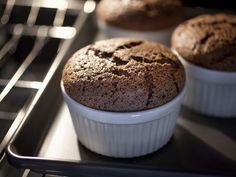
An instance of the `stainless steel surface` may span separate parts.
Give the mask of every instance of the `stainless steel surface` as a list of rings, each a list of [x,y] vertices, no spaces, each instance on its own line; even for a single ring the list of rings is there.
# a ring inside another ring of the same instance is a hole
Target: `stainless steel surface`
[[[16,83],[24,73],[26,70],[34,60],[43,47],[45,42],[45,38],[43,37],[39,37],[37,36],[36,42],[35,42],[33,47],[31,51],[22,63],[20,67],[17,70],[13,76],[8,82],[0,94],[0,102],[3,101],[3,100],[8,93],[9,93]]]
[[[35,43],[28,55],[28,62],[26,57],[24,60],[29,66],[45,43],[45,39],[50,38],[69,39],[74,37],[76,30],[72,27],[67,27],[63,26],[67,15],[68,8],[71,8],[71,13],[75,13],[76,9],[82,7],[76,4],[59,3],[63,1],[58,1],[54,20],[52,20],[52,26],[48,25],[41,28],[41,25],[38,25],[39,21],[36,17],[40,14],[40,10],[42,7],[47,8],[51,8],[52,4],[48,3],[44,3],[41,0],[30,3],[31,1],[8,0],[4,13],[1,19],[2,24],[6,24],[10,34],[12,36],[5,45],[7,45],[0,55],[0,63],[2,58],[15,50],[15,49],[22,34],[31,37],[35,37],[42,42]],[[64,102],[62,102],[54,120],[44,140],[39,152],[38,157],[60,160],[66,160],[75,162],[79,162],[81,160],[90,160],[96,163],[120,162],[121,161],[100,156],[88,150],[79,144],[73,126],[68,109]],[[207,150],[212,149],[220,156],[228,160],[236,161],[233,157],[236,157],[234,150],[236,146],[234,139],[229,136],[222,130],[216,128],[207,123],[207,124],[203,126],[202,122],[194,121],[203,117],[200,115],[195,116],[194,119],[186,119],[185,116],[193,115],[195,114],[189,113],[185,114],[185,109],[183,109],[183,113],[178,120],[178,132],[181,128],[181,133],[177,132],[177,136],[182,136],[184,131],[193,136],[188,139],[196,138],[201,147],[207,145]],[[19,88],[30,89],[36,91],[42,87],[43,79],[33,80],[24,80],[21,76],[27,68],[27,64],[26,67],[21,68],[21,65],[18,69],[20,74],[11,78],[0,78],[0,87],[3,86],[2,93],[2,100],[12,89]],[[7,135],[13,135],[20,122],[24,117],[30,102],[28,99],[19,111],[0,111],[0,125],[2,120],[6,120],[9,121]],[[61,177],[63,176],[36,173],[28,170],[18,170],[10,166],[3,155],[3,159],[0,163],[0,177]],[[30,7],[29,15],[25,25],[20,24],[8,24],[14,5]],[[178,152],[181,154],[190,154],[193,152],[185,152],[181,149],[178,148],[184,147],[176,142],[175,138],[171,141],[177,144],[173,146],[178,150],[170,152],[177,157],[169,160],[165,159],[170,165],[176,163],[177,159],[183,166],[188,166],[188,159],[178,159],[179,154],[173,154],[173,152]],[[142,165],[148,166],[152,163],[159,163],[158,160],[149,156],[145,161],[145,158],[135,159]],[[125,161],[124,164],[137,163],[133,159]],[[67,32],[70,37],[60,36],[60,32]],[[9,140],[10,136],[5,136],[6,143]],[[102,39],[104,37],[99,33],[98,39]],[[46,80],[50,77],[47,73]],[[0,150],[4,148],[4,146],[0,146]],[[31,105],[36,103],[31,101]],[[198,176],[198,174],[194,174],[193,176]],[[63,48],[64,51],[69,49]],[[227,144],[227,148],[223,147]],[[89,8],[86,9],[89,13]],[[217,141],[220,139],[224,141]],[[192,144],[188,144],[187,145],[192,146]],[[184,176],[188,176],[186,173]],[[35,93],[32,94],[37,96]],[[194,142],[194,140],[189,142]]]
[[[139,173],[137,169],[147,168],[147,169],[152,168],[156,174],[149,174],[154,176],[158,174],[165,176],[211,176],[205,174],[217,172],[224,174],[227,170],[235,174],[234,166],[235,162],[234,157],[232,160],[231,156],[236,157],[235,150],[235,121],[232,120],[222,121],[194,113],[183,108],[182,113],[179,118],[176,130],[174,136],[166,147],[157,152],[147,156],[134,159],[115,159],[101,156],[88,150],[79,143],[76,137],[68,110],[65,104],[62,102],[57,114],[51,119],[50,128],[45,137],[45,130],[42,136],[44,140],[42,144],[35,146],[35,149],[40,147],[39,154],[32,154],[32,147],[28,152],[23,151],[28,155],[33,156],[31,160],[24,161],[25,154],[21,155],[23,163],[27,163],[29,164],[24,166],[30,166],[30,162],[34,163],[36,167],[31,167],[37,170],[47,171],[48,173],[63,174],[82,169],[81,176],[87,176],[97,170],[96,174],[100,176],[108,176],[114,170],[116,175],[122,174],[128,172],[128,171],[133,174],[137,173],[141,176],[149,173],[150,171],[141,172]],[[31,138],[24,138],[20,134],[21,138],[18,138],[18,142],[23,140],[35,143],[33,135]],[[121,164],[125,167],[120,170],[115,169],[104,169],[112,165],[119,168]],[[28,126],[29,127],[21,129],[23,134],[30,132],[30,122]],[[101,39],[105,37],[98,33],[97,39]],[[163,169],[167,169],[167,173],[163,173],[159,171]],[[20,145],[19,149],[27,149],[27,147]],[[84,164],[87,164],[87,170],[82,168]],[[91,164],[97,164],[97,168],[93,168]],[[65,166],[60,171],[61,164]],[[180,174],[174,172],[175,170],[180,171]],[[133,172],[132,167],[137,167]],[[185,171],[192,173],[187,175]],[[17,147],[17,142],[16,144],[11,147]],[[172,174],[169,170],[174,171]],[[59,83],[56,87],[59,88]],[[219,141],[218,136],[222,141]],[[77,174],[75,171],[73,175]]]
[[[8,0],[6,3],[6,7],[1,18],[1,23],[4,24],[5,24],[9,21],[10,15],[12,11],[13,7],[15,3],[15,0]]]
[[[13,35],[3,46],[0,51],[0,61],[4,59],[3,58],[10,50],[11,49],[16,45],[17,45],[17,43],[20,37],[20,35]]]
[[[5,157],[4,155],[0,161],[0,177],[53,177],[51,176],[50,176],[42,174],[36,173],[26,169],[27,170],[23,170],[17,169],[15,168],[10,165]],[[60,176],[53,176],[56,177],[62,177]]]
[[[39,156],[42,157],[59,159],[63,159],[80,160],[81,158],[79,152],[79,147],[77,142],[77,138],[75,133],[68,109],[64,102],[62,104],[56,116],[55,122],[54,123],[51,127],[47,136],[40,151]]]
[[[78,19],[80,10],[83,4],[78,1],[69,1],[69,2],[61,0],[55,3],[55,2],[44,0],[30,1],[12,0],[0,1],[2,9],[0,20],[1,30],[0,30],[2,37],[1,36],[0,53],[0,136],[0,153],[2,156],[3,150],[21,122],[24,118],[26,112],[37,91],[41,88],[44,78],[51,63],[58,52],[62,42],[72,38],[76,35],[77,30],[74,26],[74,22]],[[47,58],[48,56],[42,53],[42,49],[46,51],[45,47],[51,47],[49,55],[51,58]],[[45,58],[41,58],[42,62],[38,61],[43,54]]]
[[[23,174],[24,170],[20,170],[16,169],[10,165],[9,164],[5,157],[3,155],[2,158],[0,162],[0,177],[19,177]]]
[[[35,173],[28,170],[22,170],[16,169],[9,164],[5,156],[4,149],[15,132],[24,119],[28,109],[33,106],[36,97],[40,95],[39,91],[43,89],[53,73],[56,69],[57,63],[61,60],[68,47],[59,52],[61,46],[76,35],[77,31],[74,25],[80,16],[79,14],[82,7],[82,2],[73,0],[69,1],[59,0],[55,2],[44,0],[6,0],[0,2],[0,89],[0,173],[0,177],[42,177],[47,175]],[[49,54],[45,54],[42,50],[48,52],[48,48],[50,48]],[[55,67],[50,68],[51,64]],[[61,57],[56,55],[60,53]]]
[[[55,121],[50,130],[44,142],[40,151],[39,156],[52,159],[62,159],[79,161],[81,158],[80,147],[77,141],[76,135],[68,109],[64,102],[63,102],[56,116]],[[227,158],[236,162],[236,150],[235,152],[236,146],[236,142],[226,134],[223,132],[218,130],[199,123],[194,122],[190,120],[181,118],[181,115],[178,119],[178,125],[185,129],[187,131],[192,134],[196,137],[201,140],[209,146],[214,149],[223,156]]]

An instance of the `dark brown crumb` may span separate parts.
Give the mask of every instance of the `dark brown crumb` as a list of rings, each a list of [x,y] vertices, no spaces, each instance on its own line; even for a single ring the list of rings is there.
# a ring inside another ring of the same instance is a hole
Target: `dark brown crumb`
[[[103,21],[111,25],[122,28],[127,29],[142,31],[149,31],[165,29],[172,27],[179,23],[183,18],[184,12],[183,7],[180,0],[151,0],[147,1],[141,0],[131,0],[127,1],[123,0],[103,0],[98,4],[97,13],[98,17]]]
[[[214,15],[203,15],[192,19],[182,24],[177,28],[173,34],[172,39],[172,47],[185,59],[189,61],[194,64],[207,68],[215,70],[228,71],[236,71],[236,16],[223,14],[216,14]]]
[[[185,79],[184,69],[174,54],[167,48],[161,44],[135,39],[120,38],[101,41],[83,48],[74,54],[64,67],[62,78],[67,94],[80,103],[95,109],[111,111],[137,111],[144,110],[159,106],[164,104],[176,97],[182,90],[184,85]]]

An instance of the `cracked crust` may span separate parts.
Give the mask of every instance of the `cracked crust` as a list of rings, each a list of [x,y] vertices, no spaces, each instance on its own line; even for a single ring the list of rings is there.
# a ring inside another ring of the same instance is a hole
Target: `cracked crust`
[[[160,44],[136,39],[118,38],[108,40],[100,41],[83,48],[76,52],[70,59],[65,66],[63,71],[62,78],[67,94],[80,103],[92,108],[102,110],[123,112],[144,110],[159,106],[164,104],[176,97],[183,88],[185,80],[185,75],[183,67],[174,54],[167,48]]]
[[[207,68],[215,70],[228,71],[236,71],[236,16],[224,14],[216,14],[214,15],[203,15],[192,19],[185,22],[178,27],[173,34],[172,39],[172,47],[185,59],[189,61],[194,64]]]
[[[97,14],[99,18],[111,25],[122,28],[126,29],[144,31],[151,31],[165,29],[172,27],[179,23],[183,18],[184,13],[183,7],[180,0],[102,0],[99,4],[97,10]]]

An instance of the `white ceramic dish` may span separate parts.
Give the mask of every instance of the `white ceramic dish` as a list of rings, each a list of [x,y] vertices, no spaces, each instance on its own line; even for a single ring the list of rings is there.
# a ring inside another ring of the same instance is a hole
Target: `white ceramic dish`
[[[61,83],[61,87],[65,102],[66,102],[69,109],[78,138],[83,145],[95,152],[104,155],[114,157],[134,157],[144,155],[156,151],[167,143],[171,137],[173,133],[180,108],[184,95],[185,89],[175,98],[169,102],[157,108],[143,111],[131,112],[114,112],[102,111],[90,108],[78,103],[69,97],[66,93],[62,81]]]
[[[98,19],[97,22],[98,22],[98,26],[102,33],[104,33],[107,38],[127,37],[131,37],[145,39],[147,40],[159,42],[167,46],[170,46],[170,40],[174,27],[165,30],[151,31],[138,31],[123,29],[112,26],[108,24],[103,21]]]
[[[186,97],[183,104],[195,111],[207,115],[217,117],[227,118],[236,117],[236,72],[230,72],[216,71],[197,66],[189,62],[184,59],[175,51],[174,51],[178,56],[178,57],[184,66],[186,71],[187,77],[186,86],[187,84],[187,90]]]

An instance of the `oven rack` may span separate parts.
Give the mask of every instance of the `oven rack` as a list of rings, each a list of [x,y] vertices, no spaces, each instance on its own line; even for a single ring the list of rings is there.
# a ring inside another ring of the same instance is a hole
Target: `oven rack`
[[[24,119],[28,111],[36,104],[37,100],[43,92],[54,73],[64,58],[65,54],[68,53],[69,46],[79,32],[86,15],[83,10],[84,6],[84,2],[80,1],[67,1],[59,0],[52,3],[54,1],[37,0],[33,1],[11,0],[0,2],[0,158],[3,154],[3,151],[6,146]]]

